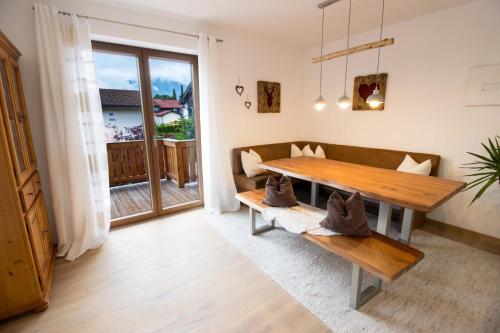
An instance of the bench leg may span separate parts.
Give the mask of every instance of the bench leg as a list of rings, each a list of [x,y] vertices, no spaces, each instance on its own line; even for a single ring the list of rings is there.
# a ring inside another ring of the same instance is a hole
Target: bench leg
[[[381,234],[386,235],[388,231],[391,219],[392,212],[392,208],[390,204],[384,202],[380,202],[377,225],[377,232]]]
[[[311,183],[311,205],[315,207],[316,205],[319,192],[319,187],[318,183],[312,182]]]
[[[375,282],[364,290],[361,290],[362,285],[363,273],[363,269],[358,265],[353,263],[352,270],[352,276],[350,296],[350,305],[352,309],[357,309],[380,292],[382,283],[381,279],[376,278]]]
[[[413,223],[415,214],[415,211],[411,209],[405,208],[404,211],[402,226],[401,233],[401,237],[400,241],[407,243],[410,243],[411,239],[411,235],[413,227]]]
[[[251,229],[252,235],[257,235],[275,228],[275,223],[273,220],[270,225],[266,225],[258,228],[256,226],[256,210],[250,207],[249,208],[249,216],[251,224]]]

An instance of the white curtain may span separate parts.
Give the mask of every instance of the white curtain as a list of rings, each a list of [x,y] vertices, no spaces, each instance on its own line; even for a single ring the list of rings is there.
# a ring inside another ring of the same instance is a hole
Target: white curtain
[[[235,198],[236,190],[231,169],[229,151],[227,140],[225,119],[223,111],[218,103],[220,101],[219,88],[218,58],[217,53],[218,45],[215,37],[200,33],[199,38],[199,63],[200,97],[201,136],[202,152],[202,161],[205,208],[212,213],[220,214],[225,211],[234,211],[239,210],[240,204]]]
[[[87,20],[73,15],[61,15],[54,6],[35,4],[35,22],[41,86],[44,124],[52,201],[58,239],[58,255],[70,260],[74,260],[88,250],[100,246],[106,238],[110,225],[110,204],[107,160],[102,113],[92,54],[89,25]]]

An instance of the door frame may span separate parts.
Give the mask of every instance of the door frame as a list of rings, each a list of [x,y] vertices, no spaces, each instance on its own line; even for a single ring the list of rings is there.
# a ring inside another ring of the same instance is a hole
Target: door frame
[[[105,42],[96,41],[92,41],[92,49],[106,52],[122,54],[127,54],[136,56],[138,60],[138,75],[140,82],[142,104],[142,108],[144,123],[144,136],[146,156],[148,167],[152,204],[152,211],[133,215],[116,219],[111,221],[111,227],[119,226],[146,220],[154,217],[167,215],[172,213],[191,208],[200,206],[204,204],[203,187],[201,138],[199,105],[198,60],[197,55],[193,55],[173,52]],[[170,60],[174,60],[187,62],[191,64],[192,70],[193,105],[195,125],[195,136],[197,160],[198,182],[199,199],[188,203],[165,208],[163,206],[160,180],[159,159],[155,143],[155,122],[153,114],[153,97],[151,89],[151,81],[149,67],[149,57]]]

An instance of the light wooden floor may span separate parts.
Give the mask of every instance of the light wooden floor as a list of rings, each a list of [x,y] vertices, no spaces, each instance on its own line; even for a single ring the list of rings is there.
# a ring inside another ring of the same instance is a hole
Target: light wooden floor
[[[152,210],[151,192],[149,182],[144,182],[135,184],[111,187],[110,191],[111,199],[111,218],[114,219],[131,215],[147,212]],[[171,181],[161,180],[161,186],[163,207],[168,207],[194,201],[199,199],[198,184],[186,184],[184,188],[178,188],[176,184]]]
[[[206,223],[203,209],[196,210],[160,218],[149,222],[113,229],[103,247],[92,251],[73,263],[58,259],[55,267],[53,288],[49,308],[44,313],[24,315],[0,324],[0,332],[121,332],[329,332],[328,328],[273,281]]]

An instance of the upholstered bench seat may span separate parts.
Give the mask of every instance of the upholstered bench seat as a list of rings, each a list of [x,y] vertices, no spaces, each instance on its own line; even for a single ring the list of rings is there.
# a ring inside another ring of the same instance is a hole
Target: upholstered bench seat
[[[278,173],[270,171],[251,177],[247,177],[244,173],[240,174],[234,174],[234,180],[239,193],[242,190],[253,190],[263,188],[269,176],[278,177],[282,176]]]

